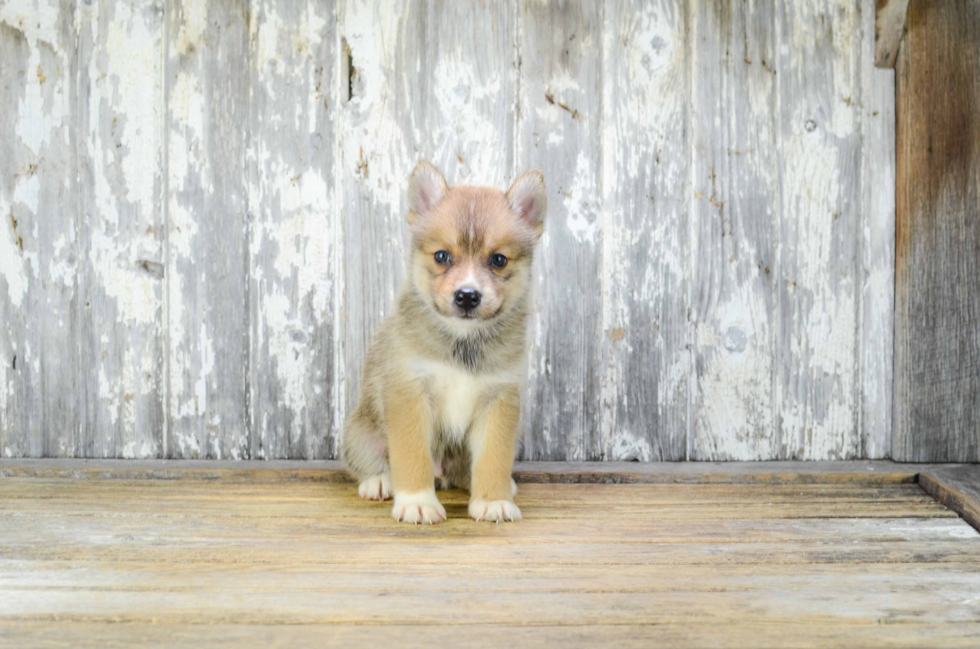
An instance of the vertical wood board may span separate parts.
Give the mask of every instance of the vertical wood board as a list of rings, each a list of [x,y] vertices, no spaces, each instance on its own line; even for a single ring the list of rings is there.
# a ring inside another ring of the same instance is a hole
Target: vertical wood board
[[[5,456],[76,455],[78,447],[79,402],[75,397],[77,284],[74,273],[78,258],[77,222],[77,186],[73,183],[72,100],[75,90],[71,65],[77,53],[73,29],[74,17],[71,4],[45,0],[32,1],[8,1],[0,5],[0,452]]]
[[[280,3],[263,1],[251,4],[249,29],[250,67],[248,142],[248,204],[249,264],[248,269],[249,347],[248,402],[251,431],[249,446],[251,458],[335,458],[338,421],[335,363],[338,338],[335,326],[338,283],[336,276],[341,236],[337,210],[335,117],[338,110],[336,15],[333,2]]]
[[[74,453],[86,457],[163,457],[164,330],[163,325],[164,267],[163,177],[162,170],[164,97],[161,53],[163,30],[163,2],[142,0],[101,0],[78,7],[78,51],[72,71],[78,85],[72,106],[77,179],[77,238],[78,244],[76,317],[78,362],[75,395],[79,403],[78,439]]]
[[[601,431],[604,457],[611,460],[684,460],[687,454],[691,361],[688,319],[691,256],[689,224],[690,168],[689,143],[690,77],[689,8],[688,1],[660,0],[653,2],[622,0],[604,5],[602,73],[602,332]]]
[[[166,149],[167,260],[166,265],[167,384],[165,455],[174,458],[244,458],[249,456],[246,403],[248,311],[246,307],[248,256],[246,221],[246,148],[249,90],[249,43],[245,6],[233,0],[172,0],[168,8],[165,51],[167,92]]]
[[[529,384],[524,411],[526,435],[524,457],[552,460],[595,460],[603,457],[600,423],[601,275],[601,116],[600,69],[602,54],[602,5],[586,1],[563,4],[523,3],[519,24],[520,90],[516,144],[517,174],[534,167],[544,172],[549,202],[546,228],[536,250],[533,309],[529,325]]]
[[[775,26],[776,2],[751,5],[740,3],[695,3],[692,37],[693,49],[692,179],[691,212],[696,244],[692,306],[694,364],[690,460],[743,460],[781,457],[775,417],[776,337],[778,326],[776,255],[778,243],[779,188],[776,56],[778,49]]]
[[[898,61],[897,145],[898,157],[897,182],[894,431],[892,453],[897,460],[980,462],[980,230],[980,67],[980,5],[967,1],[932,3],[913,0],[909,6],[906,37]]]

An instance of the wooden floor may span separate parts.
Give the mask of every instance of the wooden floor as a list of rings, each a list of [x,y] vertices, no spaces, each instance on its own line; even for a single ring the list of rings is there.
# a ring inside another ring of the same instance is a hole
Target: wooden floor
[[[466,518],[465,493],[442,492],[450,521],[434,527],[411,527],[389,519],[390,505],[359,501],[354,485],[327,481],[149,480],[0,477],[0,646],[124,646],[413,646],[862,647],[976,647],[980,642],[980,534],[914,484],[522,484],[517,500],[526,519],[516,524],[475,523]]]

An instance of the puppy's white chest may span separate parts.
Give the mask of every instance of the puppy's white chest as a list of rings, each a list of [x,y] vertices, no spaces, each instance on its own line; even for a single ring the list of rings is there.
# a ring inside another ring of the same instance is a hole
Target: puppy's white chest
[[[476,412],[490,392],[496,390],[502,384],[511,382],[516,379],[509,375],[476,375],[445,364],[429,361],[418,361],[412,366],[417,377],[424,382],[431,401],[437,425],[444,433],[458,439],[465,434],[472,422]]]
[[[472,420],[477,406],[487,387],[486,380],[468,373],[447,368],[435,377],[433,393],[433,399],[442,430],[455,437],[463,437]]]

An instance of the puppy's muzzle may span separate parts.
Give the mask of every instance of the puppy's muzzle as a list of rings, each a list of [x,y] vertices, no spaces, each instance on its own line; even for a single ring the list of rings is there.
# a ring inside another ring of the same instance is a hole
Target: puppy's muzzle
[[[459,307],[465,311],[469,311],[478,307],[481,301],[482,297],[481,293],[477,290],[472,288],[463,288],[456,291],[454,297],[454,303]]]

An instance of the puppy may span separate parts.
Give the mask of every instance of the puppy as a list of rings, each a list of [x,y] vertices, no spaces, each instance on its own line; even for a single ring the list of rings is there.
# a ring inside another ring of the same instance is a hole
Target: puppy
[[[532,170],[518,179],[506,194],[491,188],[463,186],[449,187],[437,168],[422,160],[413,171],[408,190],[408,218],[412,239],[406,282],[394,312],[377,333],[366,359],[360,404],[346,423],[342,457],[349,472],[359,480],[359,496],[369,500],[385,500],[394,495],[393,517],[402,522],[431,524],[446,520],[446,513],[435,492],[436,477],[443,487],[455,486],[470,490],[469,515],[477,521],[515,521],[522,517],[513,500],[516,490],[511,475],[517,444],[521,378],[524,372],[525,331],[533,250],[543,230],[547,201],[542,173]]]

